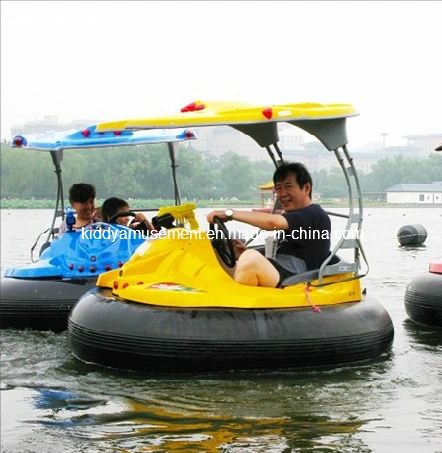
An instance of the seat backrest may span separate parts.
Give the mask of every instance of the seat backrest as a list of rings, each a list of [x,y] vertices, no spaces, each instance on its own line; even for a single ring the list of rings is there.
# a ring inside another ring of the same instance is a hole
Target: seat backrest
[[[304,282],[310,282],[319,278],[319,269],[313,269],[315,270],[310,270],[302,273],[293,275],[284,279],[282,283],[280,287],[291,286]],[[335,255],[331,259],[329,264],[335,264],[343,262],[339,257]]]
[[[300,274],[296,274],[286,278],[281,284],[281,287],[290,286],[296,285],[296,284],[304,282],[309,282],[315,280],[319,277],[319,269],[315,269],[313,270],[307,271]]]

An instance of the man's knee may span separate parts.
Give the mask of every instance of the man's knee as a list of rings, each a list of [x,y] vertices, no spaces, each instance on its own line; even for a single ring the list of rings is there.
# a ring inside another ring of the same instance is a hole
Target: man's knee
[[[241,254],[240,259],[246,261],[258,259],[256,258],[258,257],[263,257],[263,255],[256,250],[254,249],[247,249]]]
[[[255,250],[251,249],[246,249],[240,256],[237,262],[237,267],[239,267],[242,269],[252,269],[256,267],[258,262],[259,264],[259,260],[264,257],[261,254]]]

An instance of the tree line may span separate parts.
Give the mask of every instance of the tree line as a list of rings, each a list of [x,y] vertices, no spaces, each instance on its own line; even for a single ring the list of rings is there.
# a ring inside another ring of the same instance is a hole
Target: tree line
[[[61,166],[66,195],[71,183],[86,182],[95,184],[99,200],[114,196],[129,199],[174,199],[171,163],[166,144],[74,150],[64,150]],[[270,161],[253,161],[231,151],[219,156],[200,152],[192,148],[180,145],[176,161],[177,180],[182,198],[201,200],[216,200],[236,197],[241,200],[256,200],[259,195],[258,186],[272,180],[274,168]],[[30,199],[55,199],[57,186],[52,160],[48,152],[15,148],[4,142],[0,147],[1,198]],[[383,192],[389,187],[398,183],[430,183],[442,179],[442,155],[433,152],[426,158],[412,158],[399,155],[379,160],[369,173],[358,173],[363,193]],[[323,199],[347,196],[347,187],[340,168],[337,164],[332,170],[312,171],[315,192],[320,192]],[[354,162],[357,169],[357,154]],[[304,163],[308,168],[309,162]]]

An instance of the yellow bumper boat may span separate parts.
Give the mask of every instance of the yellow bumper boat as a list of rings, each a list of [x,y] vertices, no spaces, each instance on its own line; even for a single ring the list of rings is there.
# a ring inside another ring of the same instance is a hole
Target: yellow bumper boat
[[[389,350],[395,333],[390,316],[379,302],[367,296],[361,288],[362,268],[369,269],[359,236],[349,234],[339,240],[330,255],[318,269],[287,278],[280,288],[251,287],[235,283],[219,262],[234,266],[234,254],[229,232],[219,219],[206,231],[201,230],[195,220],[193,205],[175,207],[163,207],[157,218],[158,236],[142,244],[128,262],[120,269],[99,275],[96,287],[81,297],[69,316],[68,333],[71,350],[76,357],[86,362],[114,368],[150,372],[207,372],[237,370],[271,370],[344,365],[374,358]],[[361,230],[362,220],[362,200],[356,170],[346,147],[346,118],[357,114],[349,104],[326,105],[309,104],[257,107],[222,103],[204,104],[196,101],[175,115],[115,122],[97,126],[100,130],[143,129],[216,125],[229,125],[251,136],[268,151],[276,165],[283,160],[278,145],[277,123],[283,121],[308,131],[334,152],[346,178],[349,191],[349,211],[347,215],[347,231]],[[343,260],[340,255],[349,252],[351,258]]]

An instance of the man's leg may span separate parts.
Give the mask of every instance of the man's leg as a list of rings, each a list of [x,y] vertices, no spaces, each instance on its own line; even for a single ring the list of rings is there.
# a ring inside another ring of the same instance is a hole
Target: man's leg
[[[251,249],[247,249],[239,256],[234,273],[234,280],[239,283],[251,286],[257,286],[276,287],[280,278],[279,273],[276,269],[261,253],[256,250]]]

